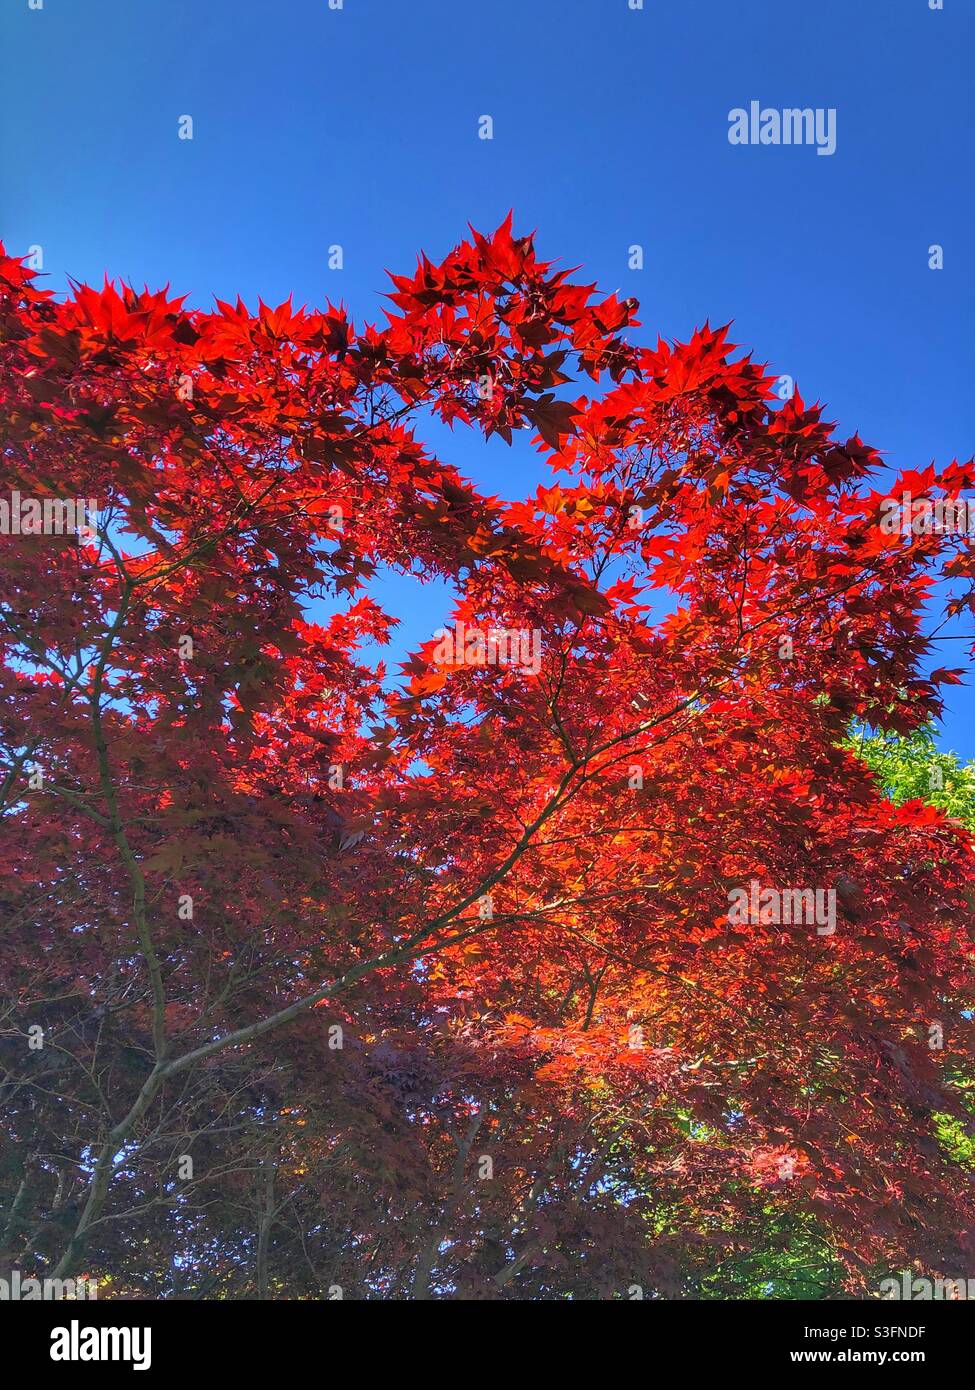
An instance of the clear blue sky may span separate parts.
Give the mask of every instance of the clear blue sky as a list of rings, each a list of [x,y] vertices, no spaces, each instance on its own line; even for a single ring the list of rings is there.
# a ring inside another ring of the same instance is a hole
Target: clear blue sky
[[[640,300],[645,335],[685,336],[701,321],[735,321],[734,338],[829,406],[829,416],[887,452],[892,465],[909,467],[971,455],[975,438],[972,237],[974,0],[947,0],[939,13],[925,0],[645,0],[641,12],[622,0],[349,0],[337,11],[324,0],[98,0],[3,0],[0,15],[0,234],[14,253],[41,244],[52,287],[109,273],[153,286],[168,282],[202,306],[214,295],[314,303],[343,299],[357,319],[379,319],[385,269],[411,270],[419,247],[439,257],[473,224],[492,229],[513,206],[518,231],[537,229],[540,252]],[[765,106],[837,108],[837,150],[828,158],[807,147],[735,147],[728,143],[728,112],[755,99]],[[547,473],[531,450],[438,433],[432,442],[483,486],[505,496],[522,495]],[[390,579],[381,594],[395,613],[409,608],[396,647],[406,650],[427,637],[446,612],[446,594]],[[975,757],[975,693],[954,689],[942,743]],[[966,665],[965,643],[942,644],[933,664]],[[344,246],[344,270],[327,270],[327,247]],[[632,243],[644,246],[644,271],[626,268]],[[944,246],[945,269],[927,268],[931,243]],[[494,120],[494,140],[477,139],[479,116]],[[182,115],[194,118],[193,141],[176,138]]]

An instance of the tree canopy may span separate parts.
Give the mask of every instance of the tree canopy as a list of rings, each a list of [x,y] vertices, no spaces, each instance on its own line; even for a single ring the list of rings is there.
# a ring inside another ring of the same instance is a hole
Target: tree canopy
[[[837,434],[819,406],[775,397],[772,376],[707,324],[684,343],[641,345],[636,303],[604,296],[539,257],[508,221],[393,280],[385,324],[355,326],[344,310],[219,303],[204,312],[171,295],[108,282],[55,297],[17,259],[0,258],[0,379],[7,495],[96,500],[94,535],[0,535],[0,785],[5,851],[0,867],[1,1260],[150,1296],[543,1299],[870,1293],[894,1269],[960,1276],[973,1267],[971,773],[929,796],[912,771],[936,757],[924,731],[956,671],[925,673],[924,613],[941,578],[970,612],[973,560],[965,536],[891,533],[879,523],[887,495],[954,495],[973,481],[969,463],[888,478],[875,448]],[[554,470],[552,484],[515,501],[487,495],[422,441],[429,417],[488,436],[528,430]],[[449,620],[392,675],[363,650],[388,641],[395,620],[369,591],[379,568],[449,581],[459,597]],[[729,896],[752,885],[833,895],[835,920],[732,919]],[[912,741],[895,777],[887,744],[849,739],[850,723]]]

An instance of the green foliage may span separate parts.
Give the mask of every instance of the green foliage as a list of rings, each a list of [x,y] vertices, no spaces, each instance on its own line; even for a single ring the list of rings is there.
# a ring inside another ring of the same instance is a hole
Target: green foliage
[[[856,735],[847,745],[868,765],[895,804],[916,799],[942,809],[975,832],[975,762],[963,764],[955,753],[938,751],[934,739],[934,727],[929,725],[907,737],[879,734],[871,737]]]
[[[938,1142],[952,1161],[967,1168],[975,1168],[975,1140],[966,1131],[966,1126],[961,1118],[939,1113],[934,1116]]]
[[[816,1222],[802,1213],[780,1209],[770,1203],[758,1212],[752,1229],[740,1228],[737,1233],[741,1246],[736,1253],[721,1261],[701,1282],[696,1295],[702,1299],[733,1300],[745,1299],[812,1300],[841,1296],[843,1287],[841,1266]]]

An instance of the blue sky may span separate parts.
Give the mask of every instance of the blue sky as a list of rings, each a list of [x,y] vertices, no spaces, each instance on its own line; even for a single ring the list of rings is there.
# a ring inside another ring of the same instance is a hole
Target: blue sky
[[[925,0],[646,0],[639,11],[623,0],[346,0],[337,11],[321,0],[56,0],[5,0],[0,22],[0,235],[15,254],[40,244],[52,287],[109,273],[152,286],[165,283],[204,306],[211,296],[345,302],[357,319],[380,318],[385,269],[411,270],[419,247],[439,257],[473,224],[490,230],[514,207],[517,231],[537,229],[540,252],[640,300],[646,338],[687,336],[698,323],[735,321],[733,338],[829,407],[828,416],[887,452],[892,466],[915,467],[973,453],[972,136],[971,54],[975,49],[975,3],[949,0],[935,12]],[[835,107],[838,148],[827,158],[804,146],[731,146],[727,113],[753,100],[769,107]],[[521,496],[550,474],[530,449],[436,431],[431,442],[486,489]],[[396,648],[406,650],[427,637],[446,612],[446,593],[390,579],[378,595],[404,617]],[[975,758],[975,693],[951,689],[942,744]],[[964,642],[940,644],[932,664],[966,665]],[[628,247],[644,247],[644,270],[628,270]],[[944,270],[928,269],[928,246],[944,247]],[[327,269],[329,245],[343,246],[343,270]],[[478,119],[493,117],[494,140],[478,140]],[[182,115],[193,117],[193,141],[177,138]]]

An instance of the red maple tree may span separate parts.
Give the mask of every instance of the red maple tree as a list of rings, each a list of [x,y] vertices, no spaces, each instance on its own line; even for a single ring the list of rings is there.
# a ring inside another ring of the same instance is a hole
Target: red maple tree
[[[511,221],[394,281],[386,326],[356,329],[344,312],[218,303],[211,313],[111,282],[55,298],[16,259],[0,258],[0,390],[6,496],[97,500],[95,535],[2,535],[0,986],[3,1004],[3,1261],[68,1275],[92,1269],[124,1288],[167,1294],[517,1298],[666,1296],[739,1291],[791,1249],[818,1252],[826,1291],[875,1289],[877,1276],[905,1266],[956,1277],[971,1265],[972,847],[965,829],[919,801],[895,807],[845,742],[852,721],[907,732],[937,714],[943,671],[924,677],[923,608],[940,573],[968,586],[974,562],[963,537],[888,534],[878,523],[883,496],[970,487],[970,464],[881,483],[877,451],[835,434],[818,407],[774,398],[768,374],[707,325],[683,345],[634,346],[635,303],[597,297],[512,234]],[[428,414],[493,435],[529,428],[553,467],[553,485],[515,503],[484,495],[419,439]],[[419,648],[393,683],[361,653],[396,621],[368,593],[378,566],[450,581],[459,596],[450,628]],[[834,894],[836,921],[735,920],[729,896],[753,883]],[[674,595],[675,612],[653,616],[652,590]],[[327,622],[308,621],[312,599],[331,604]]]

